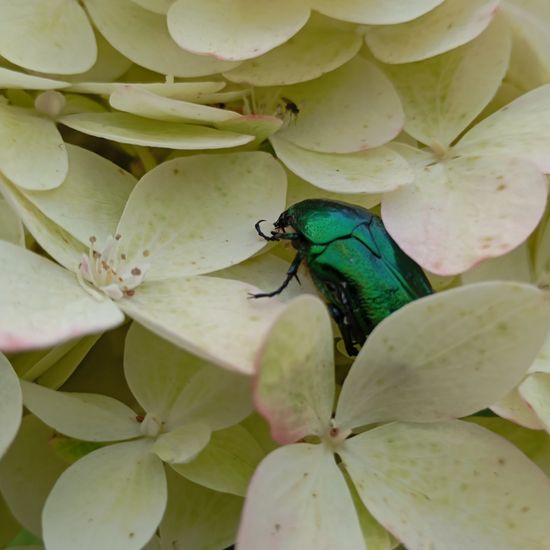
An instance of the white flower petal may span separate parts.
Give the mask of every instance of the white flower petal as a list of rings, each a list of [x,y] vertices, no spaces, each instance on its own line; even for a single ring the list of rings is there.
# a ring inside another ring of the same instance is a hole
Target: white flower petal
[[[22,246],[24,245],[24,230],[20,219],[1,194],[0,196],[0,240],[3,240]]]
[[[465,271],[483,260],[505,254],[523,242],[535,228],[544,212],[548,185],[546,179],[533,164],[507,155],[484,157],[479,156],[459,157],[440,162],[435,159],[431,164],[417,167],[417,176],[414,182],[384,196],[382,207],[382,216],[388,231],[406,253],[423,267],[432,272],[441,275],[457,274]]]
[[[279,317],[271,329],[263,346],[258,360],[259,364],[257,380],[255,386],[255,401],[257,409],[267,418],[271,426],[273,439],[280,443],[288,443],[297,441],[308,435],[322,436],[328,430],[334,396],[334,364],[332,331],[329,316],[325,305],[317,298],[310,296],[301,296],[290,303]]]
[[[98,394],[55,391],[33,383],[27,382],[22,380],[23,400],[26,407],[45,423],[64,435],[86,441],[114,441],[133,438],[141,435],[139,424],[136,419],[136,415],[131,409],[121,402],[110,397]]]
[[[59,89],[69,86],[68,82],[61,81],[28,74],[2,67],[0,67],[0,88],[19,89],[30,90],[34,89],[38,90]]]
[[[211,490],[191,482],[180,475],[167,469],[168,487],[168,503],[166,512],[159,528],[161,541],[168,547],[183,548],[198,550],[217,550],[228,547],[234,543],[243,501],[240,497]]]
[[[157,120],[185,122],[201,122],[207,124],[221,122],[240,117],[239,113],[232,111],[165,97],[146,90],[139,86],[127,84],[123,87],[118,88],[110,95],[109,102],[115,109],[140,116]]]
[[[284,207],[286,180],[282,167],[272,156],[261,152],[214,154],[178,158],[165,162],[146,174],[136,186],[128,201],[117,230],[127,241],[128,262],[141,257],[144,250],[149,250],[151,267],[147,274],[148,281],[206,273],[235,264],[251,256],[265,246],[265,241],[257,235],[253,225],[259,218],[276,219]]]
[[[386,147],[381,147],[369,150],[346,154],[322,153],[302,148],[281,137],[273,136],[271,142],[279,159],[291,170],[299,176],[314,185],[327,191],[339,193],[380,193],[392,191],[405,184],[413,181],[414,175],[407,162],[396,152]]]
[[[169,279],[141,285],[132,298],[119,301],[118,305],[132,318],[169,341],[222,367],[246,374],[252,374],[255,370],[254,360],[270,326],[283,306],[275,300],[253,300],[247,295],[258,291],[253,287],[236,281],[207,277],[195,277],[188,279]]]
[[[429,58],[467,43],[481,33],[491,21],[498,6],[500,0],[447,0],[428,13],[409,22],[393,25],[370,28],[366,36],[367,44],[377,58],[386,63],[406,63]]]
[[[522,397],[518,387],[513,390],[495,404],[490,407],[492,411],[501,417],[509,420],[515,423],[533,430],[545,429],[538,416]]]
[[[16,184],[27,189],[44,190],[54,188],[60,185],[66,177],[68,169],[68,161],[66,148],[62,138],[54,123],[49,119],[35,116],[31,110],[0,104],[0,169],[4,175]]]
[[[0,309],[2,313],[0,320],[0,349],[6,351],[17,351],[48,346],[86,334],[103,331],[120,324],[123,320],[123,315],[110,300],[98,301],[85,292],[78,284],[74,274],[65,270],[46,259],[9,243],[0,241],[0,264],[10,268],[0,270]]]
[[[238,424],[229,428],[212,433],[210,442],[194,460],[186,463],[172,465],[174,470],[192,481],[213,490],[244,496],[249,482],[258,464],[266,454],[247,430]]]
[[[263,547],[272,550],[290,550],[317,549],[362,550],[366,548],[350,493],[343,476],[336,465],[332,453],[322,445],[294,444],[273,451],[259,466],[252,480],[245,503],[236,546],[241,550],[256,550]]]
[[[166,15],[170,7],[174,2],[176,0],[132,0],[133,2],[150,11],[157,13]]]
[[[122,143],[177,149],[211,149],[238,146],[252,141],[254,137],[195,125],[182,124],[177,122],[161,121],[148,119],[125,113],[114,112],[110,113],[96,113],[90,112],[63,116],[58,120],[63,124],[86,134],[111,140]]]
[[[469,130],[456,146],[457,153],[463,155],[472,154],[516,156],[534,163],[542,171],[546,173],[550,172],[550,157],[548,153],[550,146],[550,85],[544,85],[521,96]]]
[[[282,119],[274,116],[257,114],[251,114],[249,115],[244,115],[238,118],[234,118],[226,121],[216,123],[215,127],[221,130],[239,133],[240,134],[252,135],[256,137],[254,144],[259,144],[279,130],[283,123]]]
[[[22,412],[22,395],[18,377],[7,358],[0,352],[0,418],[2,418],[2,429],[0,432],[0,458],[4,455],[17,434],[21,422]]]
[[[364,503],[373,515],[409,548],[444,548],[448,550],[484,550],[490,548],[544,548],[547,543],[548,526],[546,517],[539,511],[550,508],[550,479],[508,441],[478,426],[458,421],[426,425],[398,423],[380,427],[348,440],[345,448],[339,453]]]
[[[339,153],[350,153],[379,146],[389,141],[401,131],[404,123],[404,117],[399,98],[391,83],[379,68],[357,55],[353,60],[341,67],[315,80],[290,86],[284,90],[285,97],[295,103],[299,110],[297,116],[279,133],[282,137],[304,148],[320,152]]]
[[[336,19],[373,25],[394,24],[414,19],[431,10],[443,2],[443,0],[409,0],[405,3],[400,0],[386,0],[382,3],[378,0],[337,0],[311,0],[312,8]]]
[[[181,77],[194,77],[213,74],[233,68],[236,64],[209,57],[196,55],[180,49],[170,36],[166,24],[166,18],[162,15],[148,11],[130,0],[85,0],[84,4],[97,28],[114,48],[139,65],[159,73]]]
[[[511,391],[523,378],[545,339],[550,327],[550,307],[544,293],[535,287],[517,283],[493,282],[461,287],[412,302],[383,321],[371,334],[348,375],[341,392],[336,417],[337,425],[342,428],[352,428],[376,422],[395,420],[405,420],[413,422],[430,422],[465,416],[491,405]]]
[[[119,550],[134,550],[146,544],[153,535],[162,518],[167,500],[166,480],[162,463],[150,450],[150,444],[142,440],[122,443],[98,449],[79,460],[63,473],[55,485],[47,500],[43,515],[44,542],[47,547],[62,550],[96,550],[100,548],[115,548]]]
[[[8,0],[1,0],[0,5],[2,16],[0,20],[0,54],[11,62],[29,69],[45,73],[71,74],[84,72],[94,64],[98,52],[92,28],[85,12],[79,4],[71,0],[19,0],[15,2]]]
[[[351,59],[360,49],[362,42],[361,36],[357,33],[353,27],[346,27],[339,23],[314,15],[302,29],[285,43],[261,56],[245,62],[223,75],[232,82],[247,83],[257,86],[272,86],[293,84],[314,79],[339,67]]]
[[[190,462],[207,446],[210,440],[211,432],[210,428],[206,424],[194,423],[190,423],[176,428],[160,435],[156,440],[152,448],[152,452],[156,453],[160,459],[167,463],[174,464]]]
[[[511,46],[508,28],[502,20],[497,19],[479,37],[462,47],[441,55],[417,63],[385,66],[384,70],[390,77],[400,95],[406,116],[405,131],[419,141],[431,146],[447,147],[474,120],[495,94],[507,70]]]
[[[169,32],[181,48],[199,54],[207,54],[219,59],[232,60],[241,60],[257,57],[288,40],[305,24],[309,17],[310,11],[306,3],[293,0],[279,0],[275,3],[270,0],[256,0],[252,4],[246,0],[234,0],[229,4],[221,0],[177,0],[168,11],[167,20]]]
[[[23,191],[24,196],[46,216],[88,246],[90,237],[94,235],[99,242],[104,242],[107,237],[114,235],[125,204],[136,180],[133,176],[108,160],[88,150],[68,144],[67,149],[69,156],[69,171],[62,185],[50,191]]]
[[[538,417],[546,430],[550,432],[550,373],[535,373],[528,376],[524,382],[519,387],[519,392],[521,396],[525,401],[529,407]]]
[[[11,511],[21,526],[37,536],[41,536],[42,530],[42,510],[47,497],[57,479],[68,465],[54,450],[51,442],[55,437],[54,431],[38,420],[35,416],[28,414],[23,419],[18,433],[10,448],[0,462],[0,491],[8,504]]]
[[[539,230],[537,237],[534,262],[534,277],[537,281],[541,281],[544,283],[550,283],[550,220],[546,219]]]

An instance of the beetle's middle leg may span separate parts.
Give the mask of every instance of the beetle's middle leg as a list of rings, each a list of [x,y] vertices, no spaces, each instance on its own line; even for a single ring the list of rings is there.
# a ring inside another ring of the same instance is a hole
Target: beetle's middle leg
[[[336,306],[333,304],[328,304],[327,306],[330,314],[339,327],[346,351],[351,357],[356,356],[358,352],[354,344],[351,327],[350,327],[345,314]]]
[[[277,295],[281,293],[288,285],[293,278],[297,278],[296,279],[300,285],[301,284],[297,274],[300,265],[303,259],[303,255],[301,253],[297,253],[294,259],[287,272],[286,277],[281,286],[272,292],[252,294],[248,295],[252,298],[272,297]]]

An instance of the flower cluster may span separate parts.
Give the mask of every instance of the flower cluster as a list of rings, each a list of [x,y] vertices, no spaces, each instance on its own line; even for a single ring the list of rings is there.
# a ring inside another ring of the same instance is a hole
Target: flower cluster
[[[69,550],[116,549],[268,550],[432,548],[451,550],[549,548],[545,514],[550,505],[550,216],[546,205],[550,167],[550,5],[542,0],[20,0],[0,2],[0,415],[0,546]],[[373,210],[399,248],[424,270],[435,292],[394,311],[374,328],[354,359],[305,266],[289,273],[282,293],[272,298],[253,299],[282,285],[293,256],[286,245],[265,243],[257,221],[275,221],[290,205],[311,198],[339,200]]]

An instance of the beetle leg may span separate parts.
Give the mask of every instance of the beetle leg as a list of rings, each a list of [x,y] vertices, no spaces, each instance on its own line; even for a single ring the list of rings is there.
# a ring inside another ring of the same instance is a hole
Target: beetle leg
[[[336,323],[338,324],[347,353],[351,356],[356,356],[358,352],[354,345],[352,336],[350,328],[345,315],[341,311],[338,307],[333,304],[328,304],[327,306],[330,314]]]
[[[277,295],[281,293],[288,285],[293,278],[296,278],[300,284],[297,273],[300,265],[303,259],[303,255],[299,252],[295,257],[287,272],[286,278],[283,282],[280,287],[273,291],[265,293],[249,294],[249,298],[255,298],[272,297]]]
[[[260,227],[260,224],[265,221],[267,220],[264,219],[260,219],[254,226],[259,236],[263,238],[267,241],[278,241],[279,238],[273,231],[271,236],[264,234]]]

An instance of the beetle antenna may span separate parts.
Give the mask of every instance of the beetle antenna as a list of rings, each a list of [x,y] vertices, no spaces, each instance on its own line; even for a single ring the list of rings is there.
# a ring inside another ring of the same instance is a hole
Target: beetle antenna
[[[263,238],[267,241],[280,241],[279,237],[272,233],[271,237],[267,235],[261,230],[260,225],[261,223],[266,221],[267,220],[263,219],[256,222],[255,226],[254,226],[259,236]]]

